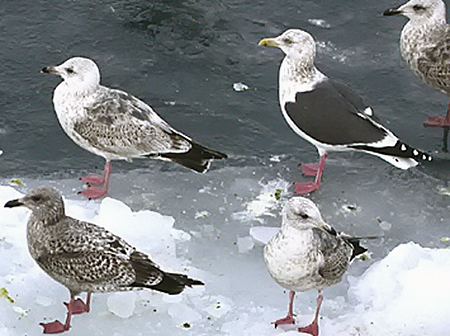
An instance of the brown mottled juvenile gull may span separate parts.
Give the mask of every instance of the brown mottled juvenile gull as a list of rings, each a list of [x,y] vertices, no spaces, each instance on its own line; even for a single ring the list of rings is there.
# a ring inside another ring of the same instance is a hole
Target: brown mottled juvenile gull
[[[320,156],[320,164],[303,164],[302,168],[304,176],[314,176],[316,181],[308,183],[296,183],[296,191],[299,195],[313,192],[319,189],[329,152],[354,151],[360,151],[379,157],[396,167],[402,169],[408,169],[415,166],[420,162],[431,161],[431,156],[404,143],[374,117],[372,108],[364,104],[362,99],[348,87],[327,77],[315,67],[316,46],[313,37],[307,32],[297,29],[289,29],[277,37],[264,39],[259,42],[259,46],[280,48],[285,55],[279,70],[279,100],[282,113],[286,121],[295,133],[316,147]]]
[[[201,281],[190,279],[186,275],[166,272],[162,270],[145,254],[137,250],[121,238],[94,224],[82,221],[66,216],[63,199],[58,191],[52,188],[39,188],[29,192],[25,197],[7,202],[4,207],[13,207],[24,206],[29,208],[32,212],[27,225],[27,236],[29,252],[38,265],[51,277],[66,287],[70,293],[70,302],[66,304],[68,312],[65,323],[57,321],[49,323],[40,323],[44,328],[44,333],[59,333],[69,330],[72,315],[89,312],[90,306],[91,293],[98,292],[130,291],[146,288],[173,295],[181,293],[186,286],[203,285]],[[87,292],[87,299],[86,303],[75,297],[82,292]]]
[[[74,57],[59,65],[42,68],[42,72],[60,76],[63,80],[54,91],[53,100],[55,111],[62,128],[71,139],[81,147],[104,158],[106,162],[103,176],[90,176],[80,179],[88,184],[88,188],[80,193],[91,199],[104,197],[108,191],[111,168],[111,160],[125,160],[130,161],[136,158],[152,158],[171,161],[175,162],[197,172],[203,173],[207,171],[213,159],[225,159],[226,155],[199,145],[187,136],[174,129],[166,122],[147,104],[126,92],[100,85],[100,71],[95,62],[87,58],[79,57]],[[101,187],[93,187],[89,185],[96,185]]]
[[[450,29],[446,19],[446,6],[443,0],[412,0],[397,8],[389,9],[384,12],[385,16],[401,15],[406,16],[409,20],[405,25],[402,30],[400,38],[400,47],[401,55],[414,73],[425,83],[449,96],[450,96]],[[424,125],[428,127],[440,127],[444,129],[443,142],[443,147],[444,151],[448,151],[448,137],[450,126],[450,105],[449,103],[446,116],[436,116],[430,117],[425,121]]]
[[[301,197],[292,197],[283,208],[281,230],[268,242],[264,249],[264,259],[270,274],[277,283],[284,288],[290,290],[290,299],[288,315],[274,322],[275,326],[295,323],[293,308],[295,292],[301,291],[318,290],[317,307],[314,321],[308,326],[297,330],[316,336],[318,335],[318,323],[319,313],[323,298],[322,290],[341,281],[342,277],[353,259],[367,250],[359,245],[360,238],[354,238],[337,232],[323,220],[318,208],[311,200]]]

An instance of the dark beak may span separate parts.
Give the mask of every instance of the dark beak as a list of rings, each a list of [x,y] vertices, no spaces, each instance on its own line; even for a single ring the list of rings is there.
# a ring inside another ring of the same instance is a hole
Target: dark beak
[[[388,9],[384,11],[383,15],[386,16],[393,16],[402,14],[402,12],[397,9]]]
[[[57,70],[53,66],[50,66],[42,68],[41,73],[50,74],[58,75],[59,74]]]
[[[5,208],[9,208],[16,207],[24,205],[19,199],[15,199],[15,200],[8,201],[4,206]]]

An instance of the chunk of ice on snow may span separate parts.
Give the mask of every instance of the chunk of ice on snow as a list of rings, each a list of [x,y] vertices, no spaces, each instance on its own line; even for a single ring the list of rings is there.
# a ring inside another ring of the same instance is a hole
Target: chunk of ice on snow
[[[259,243],[264,245],[268,243],[272,237],[276,235],[280,229],[279,227],[270,227],[257,226],[250,228],[250,229],[249,233],[253,240]]]
[[[251,250],[254,246],[254,242],[252,238],[253,237],[247,236],[243,237],[238,237],[237,240],[237,245],[239,253],[245,253]]]
[[[132,316],[134,312],[136,304],[136,293],[132,292],[116,292],[118,293],[113,293],[108,296],[107,303],[108,310],[115,315],[122,318],[128,318]]]

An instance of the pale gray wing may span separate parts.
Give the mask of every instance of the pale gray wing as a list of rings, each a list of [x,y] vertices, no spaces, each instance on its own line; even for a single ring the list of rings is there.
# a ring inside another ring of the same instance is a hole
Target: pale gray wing
[[[450,34],[449,25],[445,26],[436,39],[438,42],[432,47],[426,48],[424,51],[424,56],[419,58],[417,64],[419,72],[423,75],[425,81],[430,85],[445,92],[449,95],[450,93]]]
[[[319,274],[324,278],[330,281],[336,281],[340,279],[346,271],[349,265],[352,254],[352,247],[340,237],[336,235],[336,231],[327,231],[321,228],[313,228],[314,241],[318,244],[320,252],[322,253],[324,260],[323,264],[319,267]]]
[[[138,99],[122,91],[104,88],[103,92],[99,94],[95,103],[85,107],[85,117],[75,122],[74,131],[92,146],[101,151],[124,157],[136,157],[144,155],[171,153],[185,153],[191,148],[190,139],[173,129],[153,111],[151,107]]]

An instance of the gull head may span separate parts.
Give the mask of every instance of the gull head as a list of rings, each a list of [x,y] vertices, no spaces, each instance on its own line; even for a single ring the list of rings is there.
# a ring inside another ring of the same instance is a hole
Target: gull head
[[[283,209],[283,226],[292,226],[298,229],[306,229],[314,227],[326,225],[323,219],[317,206],[310,200],[306,198],[302,197],[292,197],[286,204]]]
[[[47,187],[43,187],[34,189],[27,193],[24,197],[8,201],[3,207],[9,208],[18,207],[25,207],[29,209],[34,213],[41,213],[47,217],[54,218],[57,216],[64,215],[64,205],[62,197],[60,193],[56,189]]]
[[[408,17],[411,21],[421,23],[431,21],[429,20],[435,21],[446,22],[446,8],[445,3],[441,0],[411,0],[397,8],[387,9],[382,15],[387,16],[402,15]]]
[[[289,29],[280,35],[276,37],[270,38],[265,38],[260,41],[258,45],[266,47],[272,47],[281,49],[287,56],[294,59],[305,60],[314,60],[316,49],[314,38],[308,32],[298,29]]]
[[[44,67],[40,72],[60,76],[64,81],[64,82],[72,88],[79,91],[88,91],[91,89],[95,89],[100,83],[100,72],[96,63],[90,59],[82,57],[73,57],[61,64],[56,66],[50,66]]]

